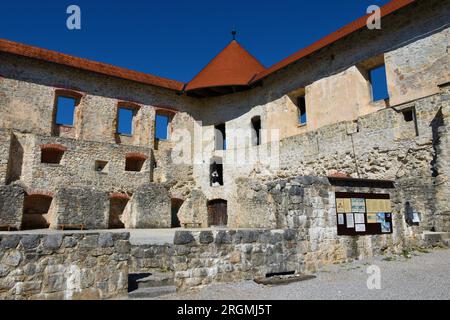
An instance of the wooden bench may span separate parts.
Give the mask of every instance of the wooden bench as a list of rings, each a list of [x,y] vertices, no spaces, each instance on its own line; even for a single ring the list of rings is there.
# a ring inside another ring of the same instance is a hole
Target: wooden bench
[[[201,225],[201,223],[183,223],[183,227],[186,228],[199,228]]]
[[[85,228],[84,224],[61,224],[59,225],[58,225],[57,229],[61,230],[68,229],[72,229],[83,230]]]

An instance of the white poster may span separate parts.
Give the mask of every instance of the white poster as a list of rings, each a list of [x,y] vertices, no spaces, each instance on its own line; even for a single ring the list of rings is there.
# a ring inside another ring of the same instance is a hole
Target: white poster
[[[344,214],[338,214],[338,223],[339,225],[343,225],[344,223]]]
[[[358,212],[362,213],[366,211],[365,203],[365,199],[363,198],[352,198],[351,201],[351,206],[352,212]]]
[[[355,224],[355,231],[358,232],[365,232],[366,230],[365,224]]]
[[[348,214],[346,214],[347,228],[354,228],[354,218],[352,213]]]
[[[355,218],[355,223],[357,223],[364,224],[365,222],[364,214],[362,213],[356,213],[354,214]]]

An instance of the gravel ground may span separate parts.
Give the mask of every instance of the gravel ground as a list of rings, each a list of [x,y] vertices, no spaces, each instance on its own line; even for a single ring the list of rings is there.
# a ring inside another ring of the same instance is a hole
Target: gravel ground
[[[347,299],[375,299],[379,300],[400,299],[412,300],[419,299],[439,299],[450,300],[450,249],[435,249],[426,253],[422,252],[413,252],[410,259],[402,256],[394,256],[390,258],[378,257],[368,260],[357,261],[350,263],[326,267],[317,273],[317,278],[310,280],[293,283],[287,285],[269,286],[259,285],[250,280],[237,283],[212,285],[198,290],[160,297],[160,299],[173,299],[196,300],[210,299],[239,300],[255,299],[286,300],[328,299],[332,300]],[[366,273],[367,267],[373,264],[379,266],[381,273],[381,289],[368,290],[367,285],[367,280],[370,275]]]

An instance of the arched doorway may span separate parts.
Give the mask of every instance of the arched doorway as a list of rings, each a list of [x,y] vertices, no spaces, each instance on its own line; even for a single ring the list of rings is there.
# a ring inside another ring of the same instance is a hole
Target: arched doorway
[[[217,199],[209,201],[208,202],[208,226],[227,226],[228,221],[227,208],[227,201],[222,199]]]

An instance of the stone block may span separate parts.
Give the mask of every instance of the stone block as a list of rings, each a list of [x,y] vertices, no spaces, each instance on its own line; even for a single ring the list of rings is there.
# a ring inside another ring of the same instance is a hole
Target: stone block
[[[78,187],[76,188],[60,188],[56,193],[54,197],[51,212],[55,220],[50,227],[55,228],[61,224],[72,225],[83,224],[85,229],[106,229],[108,226],[109,202],[109,197],[107,193],[93,189],[89,187]]]
[[[20,229],[22,221],[23,207],[25,192],[23,187],[17,184],[10,184],[12,185],[0,186],[0,225],[8,225],[13,228]]]
[[[171,202],[168,190],[161,184],[153,183],[141,186],[137,189],[132,198],[131,207],[131,228],[171,228]]]
[[[174,240],[174,244],[176,245],[180,245],[189,244],[195,242],[195,239],[191,232],[187,231],[176,231],[175,233]]]

